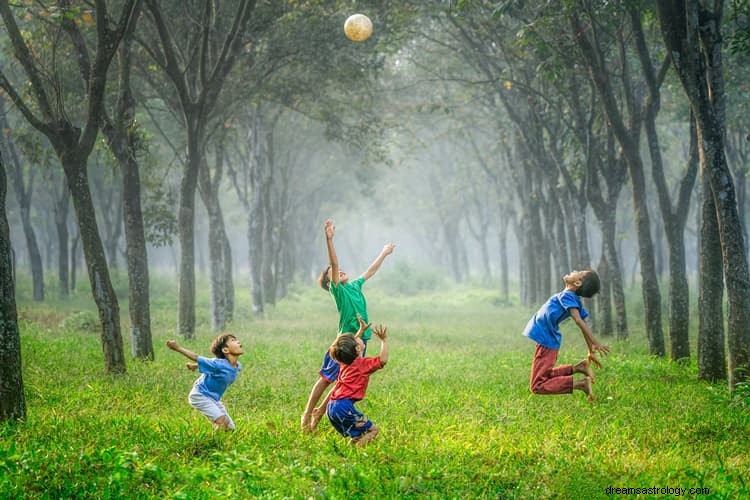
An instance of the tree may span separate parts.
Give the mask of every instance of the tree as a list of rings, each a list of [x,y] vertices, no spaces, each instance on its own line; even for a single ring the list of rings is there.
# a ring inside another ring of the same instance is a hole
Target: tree
[[[129,284],[129,313],[131,324],[131,343],[133,356],[139,359],[154,360],[154,353],[151,332],[148,258],[141,200],[141,182],[138,155],[145,147],[144,133],[135,120],[135,101],[131,85],[131,63],[132,45],[136,23],[140,13],[140,4],[134,13],[133,19],[125,33],[118,52],[118,92],[111,115],[105,111],[105,117],[102,126],[102,131],[113,154],[119,165],[122,177],[122,201],[123,217],[126,241],[126,255]]]
[[[701,172],[708,177],[714,201],[721,244],[723,267],[728,303],[727,335],[729,356],[729,384],[731,389],[750,376],[750,273],[732,176],[725,156],[725,97],[722,55],[721,23],[724,3],[717,1],[710,7],[697,2],[688,2],[677,0],[658,0],[657,9],[663,38],[688,99],[696,121],[700,158]]]
[[[44,67],[31,45],[33,39],[25,38],[7,1],[0,2],[0,12],[13,47],[15,58],[22,67],[23,75],[30,85],[34,108],[17,89],[19,85],[12,84],[5,72],[0,70],[0,85],[30,124],[49,139],[61,163],[72,198],[80,230],[93,298],[97,306],[102,327],[101,337],[105,360],[105,368],[108,373],[122,373],[126,370],[123,352],[118,303],[112,283],[92,201],[87,171],[87,161],[96,140],[103,113],[103,101],[107,79],[107,70],[139,0],[126,0],[113,28],[106,0],[96,0],[94,18],[91,12],[69,7],[65,1],[54,7],[49,7],[46,12],[60,13],[57,24],[48,25],[49,39],[56,41],[51,49],[53,62],[57,56],[62,32],[70,34],[73,48],[67,54],[80,62],[74,66],[80,68],[82,83],[82,95],[77,97],[78,103],[85,102],[85,110],[76,112],[69,108],[71,103],[65,101],[65,95],[58,86],[60,79],[49,81],[45,77],[48,72],[56,74],[59,68],[49,69]],[[92,59],[87,58],[89,52],[75,43],[86,38],[76,34],[88,29],[89,24],[94,24],[97,49]],[[71,116],[84,116],[82,126],[72,121]],[[80,25],[74,21],[78,16]]]
[[[611,77],[612,73],[608,65],[608,56],[602,45],[603,32],[601,19],[596,18],[603,12],[594,10],[593,4],[587,3],[587,8],[570,12],[568,16],[571,29],[601,100],[602,107],[616,139],[622,148],[631,181],[634,213],[641,271],[643,302],[650,353],[662,357],[665,352],[661,318],[661,299],[656,271],[651,229],[646,200],[646,188],[643,162],[640,155],[639,146],[643,112],[642,103],[638,100],[631,77],[622,24],[615,27],[613,44],[619,55],[620,78],[627,119],[618,102],[616,85]],[[584,27],[583,14],[588,19]]]
[[[195,195],[201,170],[206,162],[207,126],[228,76],[237,59],[244,41],[244,33],[255,8],[256,0],[240,0],[231,14],[216,10],[213,2],[204,2],[195,25],[193,15],[178,17],[165,15],[166,9],[174,6],[151,0],[146,0],[146,4],[157,33],[156,43],[144,42],[140,43],[174,88],[174,95],[162,95],[177,116],[181,116],[186,138],[186,154],[180,189],[179,213],[178,220],[180,252],[178,333],[190,339],[195,335]],[[170,28],[167,21],[170,17],[175,22],[180,19],[191,19],[188,25]],[[192,4],[179,7],[192,10]],[[181,47],[187,47],[189,51],[182,53]],[[158,87],[162,85],[160,81],[152,84]]]
[[[6,204],[7,180],[3,152],[0,150],[0,421],[23,419],[26,415],[26,411],[22,375],[21,346],[18,326],[15,296],[15,277],[13,272],[12,251],[9,228],[6,212]]]
[[[663,163],[656,124],[656,117],[660,109],[660,88],[669,66],[669,57],[664,58],[658,73],[654,69],[643,29],[641,11],[630,5],[629,12],[638,56],[648,90],[648,98],[645,103],[644,124],[651,159],[652,175],[656,188],[669,249],[669,331],[671,359],[676,360],[690,357],[688,322],[689,314],[689,292],[686,267],[684,232],[687,221],[689,205],[697,174],[698,161],[694,125],[691,118],[690,135],[690,152],[685,170],[680,182],[676,201],[673,205],[665,177]]]

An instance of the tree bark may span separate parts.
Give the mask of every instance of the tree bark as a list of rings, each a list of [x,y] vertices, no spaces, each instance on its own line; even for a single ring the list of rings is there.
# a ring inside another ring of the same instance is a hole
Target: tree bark
[[[13,421],[26,418],[26,406],[22,374],[22,362],[20,337],[17,318],[15,295],[15,278],[13,270],[12,248],[10,240],[10,232],[6,212],[6,202],[7,182],[3,151],[0,151],[0,421]]]
[[[199,183],[200,187],[199,192],[208,213],[208,223],[209,227],[208,236],[210,288],[211,306],[212,329],[215,333],[224,330],[228,320],[227,315],[226,256],[231,256],[231,251],[227,252],[228,239],[226,235],[224,221],[219,199],[218,189],[222,176],[221,154],[217,154],[217,159],[214,178],[212,179],[208,166],[204,165],[200,172]]]
[[[70,288],[69,277],[69,252],[68,243],[69,239],[68,224],[68,215],[70,196],[67,179],[65,179],[60,193],[55,205],[54,218],[58,242],[58,293],[60,297],[68,297]]]
[[[702,193],[700,236],[699,269],[698,314],[699,320],[697,346],[698,368],[698,379],[713,381],[727,380],[725,346],[724,319],[723,309],[724,289],[722,253],[716,209],[708,177],[701,173]]]
[[[72,196],[79,227],[92,293],[97,307],[102,328],[101,337],[106,369],[108,373],[124,373],[126,369],[120,325],[119,304],[110,278],[107,262],[96,219],[87,176],[85,159],[76,158],[72,153],[68,155],[61,155],[65,160],[63,166]]]

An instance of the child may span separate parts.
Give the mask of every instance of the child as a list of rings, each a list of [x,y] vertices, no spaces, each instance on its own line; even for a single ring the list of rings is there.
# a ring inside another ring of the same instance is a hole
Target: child
[[[376,273],[387,255],[391,254],[394,248],[394,244],[386,244],[376,259],[360,277],[350,283],[348,274],[340,270],[333,242],[335,227],[332,220],[328,219],[325,223],[324,228],[329,259],[329,265],[323,271],[318,279],[320,286],[325,290],[330,292],[334,299],[339,313],[339,334],[348,333],[354,333],[358,331],[358,324],[357,315],[368,321],[366,300],[362,292],[362,285]],[[312,388],[305,410],[301,418],[301,426],[304,433],[315,429],[325,410],[325,406],[315,407],[328,386],[337,380],[339,364],[331,358],[330,354],[326,351],[319,374],[320,376]],[[365,347],[367,342],[372,335],[368,327],[362,336]]]
[[[388,360],[387,328],[380,325],[371,330],[381,341],[381,351],[378,357],[364,357],[365,346],[361,337],[369,326],[360,318],[360,328],[356,335],[350,333],[339,335],[329,350],[332,358],[341,364],[336,385],[329,394],[326,410],[326,415],[333,426],[341,435],[351,438],[350,443],[361,447],[376,437],[378,433],[378,427],[355,408],[354,404],[364,398],[369,380],[370,374],[384,367]]]
[[[590,402],[595,398],[591,387],[595,377],[589,363],[593,362],[598,368],[602,366],[594,353],[600,352],[606,355],[611,350],[608,346],[600,344],[593,336],[591,331],[585,320],[589,315],[582,306],[581,297],[591,298],[600,290],[600,279],[594,270],[588,269],[581,271],[573,271],[563,277],[565,285],[564,290],[552,296],[535,314],[528,322],[523,333],[537,344],[532,367],[530,386],[532,392],[539,394],[568,394],[575,390],[580,390],[586,393]],[[587,344],[589,353],[587,358],[574,365],[563,365],[555,367],[562,337],[558,325],[567,318],[572,318],[581,331]],[[573,373],[583,373],[583,379],[574,380]]]
[[[186,363],[186,367],[192,371],[199,370],[201,375],[195,382],[189,396],[189,401],[191,406],[205,415],[213,424],[214,430],[221,429],[227,431],[235,429],[235,425],[220,399],[228,387],[233,383],[242,367],[238,359],[244,352],[241,342],[232,334],[221,334],[212,342],[210,350],[217,358],[205,358],[183,348],[173,340],[169,340],[165,343],[169,348],[182,354],[197,363]]]

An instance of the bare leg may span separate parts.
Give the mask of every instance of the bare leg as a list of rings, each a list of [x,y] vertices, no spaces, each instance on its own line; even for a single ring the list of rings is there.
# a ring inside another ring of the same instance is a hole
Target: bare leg
[[[333,388],[326,396],[320,406],[319,406],[312,411],[312,416],[310,422],[310,429],[315,430],[318,424],[326,412],[329,401],[333,392]]]
[[[583,373],[585,376],[590,378],[593,384],[595,378],[593,370],[591,367],[589,359],[586,358],[573,366],[573,373]]]
[[[589,403],[594,401],[594,396],[592,388],[592,381],[590,377],[587,376],[580,380],[574,381],[573,388],[575,390],[580,390],[587,394]]]
[[[312,389],[304,412],[301,417],[301,427],[304,432],[308,432],[314,428],[311,424],[314,418],[314,412],[315,406],[318,402],[328,386],[331,385],[329,381],[322,377],[319,377]],[[317,417],[316,424],[320,419],[322,415]]]

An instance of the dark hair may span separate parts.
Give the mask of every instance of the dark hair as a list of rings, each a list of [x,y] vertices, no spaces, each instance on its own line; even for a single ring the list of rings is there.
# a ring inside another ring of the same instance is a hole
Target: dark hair
[[[321,273],[318,278],[318,282],[324,290],[329,291],[330,278],[329,273],[331,267],[329,264]]]
[[[340,334],[329,349],[329,353],[333,359],[340,363],[347,365],[351,364],[358,356],[357,349],[356,351],[358,343],[354,334],[348,333]]]
[[[226,333],[222,334],[215,338],[210,347],[210,351],[218,358],[225,358],[225,354],[223,353],[223,349],[226,345],[230,339],[237,339],[236,335]]]
[[[600,279],[596,271],[590,269],[582,270],[583,274],[581,280],[581,284],[575,293],[580,296],[586,298],[590,298],[600,291]]]

